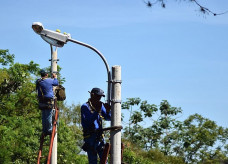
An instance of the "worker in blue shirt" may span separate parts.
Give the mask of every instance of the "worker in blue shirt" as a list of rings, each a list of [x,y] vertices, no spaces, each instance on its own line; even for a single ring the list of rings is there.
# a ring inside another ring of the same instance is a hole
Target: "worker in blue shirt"
[[[54,104],[54,97],[53,86],[58,86],[58,81],[56,77],[56,74],[53,73],[52,76],[54,78],[48,78],[48,74],[46,71],[42,70],[40,71],[41,77],[41,78],[36,81],[36,89],[38,92],[39,107],[42,111],[42,121],[43,135],[51,135],[52,131],[52,115]]]
[[[85,142],[83,146],[83,150],[87,152],[89,163],[90,164],[97,164],[98,154],[100,159],[101,160],[103,153],[104,145],[104,141],[102,133],[102,121],[103,119],[109,121],[111,121],[111,111],[110,113],[111,108],[109,104],[105,103],[105,104],[100,101],[102,96],[103,97],[105,96],[104,91],[99,88],[93,88],[90,93],[90,99],[85,103],[81,106],[81,122],[83,129],[84,142]]]

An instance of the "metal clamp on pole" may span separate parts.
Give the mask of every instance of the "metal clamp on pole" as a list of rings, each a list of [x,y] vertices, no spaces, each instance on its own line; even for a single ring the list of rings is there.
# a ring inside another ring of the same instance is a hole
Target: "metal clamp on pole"
[[[106,131],[110,130],[110,131],[122,129],[124,128],[121,126],[111,126],[113,127],[103,128],[102,131]]]
[[[120,83],[121,85],[122,81],[123,80],[112,80],[109,82],[114,83]]]
[[[56,61],[59,61],[59,59],[49,59],[49,61],[54,61],[52,62]]]
[[[110,102],[117,103],[122,103],[122,100],[119,100],[113,99],[109,101],[112,101]]]

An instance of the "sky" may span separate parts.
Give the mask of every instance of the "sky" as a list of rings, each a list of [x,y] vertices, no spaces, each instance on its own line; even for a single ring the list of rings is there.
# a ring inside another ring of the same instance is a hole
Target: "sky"
[[[192,3],[184,1],[167,1],[165,10],[158,5],[148,8],[142,0],[96,0],[90,1],[68,0],[63,1],[57,0],[41,1],[23,0],[1,0],[0,5],[0,49],[9,49],[10,53],[15,54],[15,62],[27,64],[31,61],[39,64],[41,68],[50,67],[50,45],[41,39],[31,28],[33,22],[41,22],[45,29],[54,30],[59,29],[63,32],[70,33],[73,39],[89,44],[99,50],[105,57],[110,68],[116,65],[121,66],[122,88],[122,102],[129,98],[139,97],[151,104],[159,105],[162,100],[167,100],[173,106],[182,108],[183,112],[181,119],[185,119],[191,115],[197,113],[216,122],[220,126],[228,127],[228,31],[228,14],[216,16],[200,14],[198,7]],[[67,80],[64,84],[67,96],[66,102],[68,105],[86,102],[89,96],[88,91],[97,86],[107,92],[107,75],[105,65],[99,56],[88,48],[69,42],[62,48],[58,48],[59,65],[62,69],[61,74]],[[228,0],[207,0],[206,2],[199,0],[202,5],[217,13],[228,11]]]

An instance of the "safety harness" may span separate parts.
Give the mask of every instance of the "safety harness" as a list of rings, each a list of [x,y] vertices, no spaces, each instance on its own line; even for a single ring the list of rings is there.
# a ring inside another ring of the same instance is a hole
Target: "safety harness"
[[[85,138],[83,139],[88,138],[92,135],[90,134],[97,133],[97,138],[98,136],[99,140],[101,140],[105,137],[104,136],[102,129],[97,129],[99,130],[93,130],[87,131],[89,130],[83,130],[83,136]],[[88,103],[90,110],[90,111],[92,114],[95,110],[96,112],[96,109],[92,104],[90,100],[90,98],[87,103]],[[98,112],[99,115],[101,119],[99,119],[100,123],[99,121],[100,125],[102,125],[102,119],[104,119],[104,118],[101,114],[101,112]]]
[[[52,109],[54,104],[54,100],[51,98],[45,98],[44,95],[43,91],[41,87],[40,82],[46,79],[47,78],[40,78],[39,80],[38,78],[37,85],[39,86],[39,90],[40,90],[42,96],[40,96],[42,97],[38,96],[39,103],[39,107],[41,110],[46,109]]]

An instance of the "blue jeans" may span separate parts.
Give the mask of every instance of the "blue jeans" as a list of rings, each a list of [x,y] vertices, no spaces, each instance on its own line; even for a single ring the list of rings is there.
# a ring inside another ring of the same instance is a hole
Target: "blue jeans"
[[[52,131],[52,116],[53,110],[51,109],[43,109],[42,112],[42,123],[43,133],[45,133],[47,135],[51,135]]]
[[[89,164],[97,164],[97,160],[98,156],[97,156],[98,154],[101,161],[103,153],[104,141],[98,141],[97,138],[97,134],[95,133],[93,134],[88,138],[86,138],[84,139],[85,143],[87,143],[89,147],[87,151],[88,158],[89,162]]]

